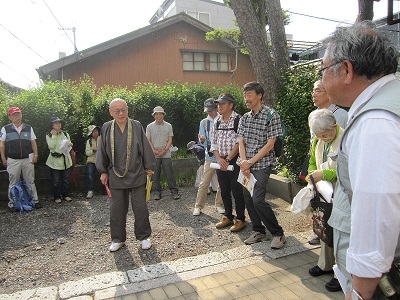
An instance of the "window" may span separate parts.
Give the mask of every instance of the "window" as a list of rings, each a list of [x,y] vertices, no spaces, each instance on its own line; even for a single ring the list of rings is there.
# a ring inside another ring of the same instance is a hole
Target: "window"
[[[226,53],[214,53],[194,52],[185,51],[183,54],[183,71],[201,71],[224,72],[229,72],[230,69],[232,69],[232,54]]]
[[[192,17],[196,19],[209,26],[211,26],[210,17],[210,13],[204,12],[186,11],[186,15],[187,14]]]

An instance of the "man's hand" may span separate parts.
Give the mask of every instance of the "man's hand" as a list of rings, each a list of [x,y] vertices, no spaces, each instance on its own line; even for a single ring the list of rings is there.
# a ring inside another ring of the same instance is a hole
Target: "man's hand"
[[[206,137],[204,135],[198,134],[198,137],[203,144],[206,140]]]
[[[220,166],[220,170],[223,171],[227,171],[228,165],[229,167],[229,162],[228,162],[224,159],[223,158],[219,158],[217,161]]]
[[[148,176],[152,176],[154,173],[154,171],[150,169],[145,169],[145,171]]]
[[[108,185],[108,174],[106,173],[102,173],[100,177],[100,180],[103,185]]]

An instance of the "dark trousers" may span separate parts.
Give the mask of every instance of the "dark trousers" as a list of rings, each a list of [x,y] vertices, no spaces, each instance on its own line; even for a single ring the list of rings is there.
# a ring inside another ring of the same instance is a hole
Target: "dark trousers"
[[[53,191],[53,194],[54,200],[61,198],[64,198],[68,196],[69,185],[69,181],[71,168],[69,168],[65,170],[58,170],[50,168]]]
[[[163,169],[165,175],[167,180],[168,186],[172,194],[177,194],[178,190],[173,170],[172,163],[172,159],[170,158],[157,158],[153,176],[153,189],[156,193],[161,195],[162,191],[161,183],[160,181],[161,173],[161,169]]]
[[[224,204],[225,210],[225,216],[232,220],[234,219],[233,212],[233,206],[231,192],[235,200],[236,218],[244,222],[245,220],[245,203],[242,190],[242,186],[237,180],[240,169],[235,160],[230,162],[231,165],[233,165],[234,169],[233,171],[226,171],[216,170],[217,175],[222,199]]]
[[[86,164],[87,180],[87,190],[89,191],[93,191],[94,189],[94,175],[96,171],[96,168],[95,163],[88,163]]]
[[[129,206],[129,201],[131,204],[134,216],[134,233],[137,240],[143,240],[148,238],[152,233],[149,218],[149,214],[145,197],[146,196],[145,185],[144,185],[130,189],[110,189],[112,197],[110,200],[110,222],[111,238],[113,242],[126,242],[126,223]]]
[[[260,170],[250,171],[257,180],[253,192],[253,198],[250,194],[247,189],[243,187],[243,193],[248,213],[252,223],[253,231],[265,233],[265,226],[272,235],[273,236],[283,236],[283,228],[279,225],[275,215],[269,203],[265,201],[266,191],[266,187],[270,176],[271,170],[270,168],[266,168]]]

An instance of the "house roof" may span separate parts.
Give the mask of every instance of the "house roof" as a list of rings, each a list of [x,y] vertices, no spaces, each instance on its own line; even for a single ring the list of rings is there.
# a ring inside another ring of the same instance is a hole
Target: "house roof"
[[[181,22],[184,22],[202,31],[207,32],[214,30],[213,28],[195,19],[184,13],[180,13],[153,24],[139,29],[118,37],[81,51],[59,59],[55,61],[42,66],[36,69],[40,78],[46,78],[50,75],[50,78],[57,78],[57,74],[59,69],[66,66],[85,59],[89,57],[112,48],[150,34],[156,31]],[[222,41],[222,42],[232,49],[232,45],[227,41]]]

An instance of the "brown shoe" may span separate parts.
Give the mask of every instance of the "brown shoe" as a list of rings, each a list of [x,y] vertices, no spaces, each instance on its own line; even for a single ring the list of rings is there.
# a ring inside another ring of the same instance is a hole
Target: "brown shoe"
[[[227,226],[235,224],[231,221],[228,217],[224,216],[221,221],[216,224],[216,228],[220,228],[227,227]]]
[[[230,229],[231,232],[238,232],[244,229],[245,227],[246,229],[246,223],[240,220],[236,220],[234,224]]]

